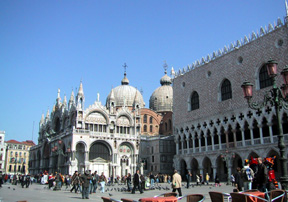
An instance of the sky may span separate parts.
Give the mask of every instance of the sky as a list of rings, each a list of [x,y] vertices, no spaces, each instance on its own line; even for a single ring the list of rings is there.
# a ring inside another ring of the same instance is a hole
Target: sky
[[[60,89],[60,95],[63,100],[65,94],[69,100],[73,88],[75,94],[82,80],[85,98],[85,109],[94,103],[99,92],[103,106],[111,89],[121,84],[124,72],[123,64],[127,64],[127,76],[131,85],[142,91],[144,100],[148,109],[149,99],[155,89],[160,86],[160,79],[164,74],[163,64],[166,60],[169,74],[172,66],[177,71],[212,53],[250,35],[252,31],[259,32],[260,28],[277,21],[278,16],[282,21],[286,13],[284,0],[149,0],[50,0],[1,0],[0,6],[0,131],[6,131],[5,141],[13,139],[18,141],[33,140],[36,144],[38,140],[39,123],[43,112],[46,116],[48,108],[51,111],[56,101],[58,88]]]

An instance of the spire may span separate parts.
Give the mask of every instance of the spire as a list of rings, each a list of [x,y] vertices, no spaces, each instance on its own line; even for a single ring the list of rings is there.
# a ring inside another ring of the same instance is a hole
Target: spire
[[[110,94],[110,100],[115,100],[115,97],[113,88],[112,87]]]
[[[175,76],[175,72],[173,66],[171,69],[171,76],[174,77]]]
[[[77,102],[76,106],[77,104],[77,109],[81,109],[84,110],[84,104],[85,100],[83,88],[82,80],[81,80],[77,96],[76,97]]]
[[[48,120],[50,117],[49,107],[47,111],[46,118],[44,119]]]
[[[82,95],[83,97],[84,95],[83,86],[82,81],[83,80],[81,80],[78,92],[78,96]]]
[[[58,89],[57,95],[56,104],[57,108],[60,108],[61,102],[60,91],[59,87]]]
[[[40,127],[44,122],[44,113],[42,111],[42,114],[40,122]]]
[[[69,103],[72,102],[74,102],[74,93],[73,88],[71,94],[70,98]]]
[[[75,103],[74,94],[73,87],[72,89],[71,96],[70,97],[68,109],[71,109],[71,106]]]
[[[121,82],[122,85],[129,85],[129,81],[126,76],[126,68],[128,67],[125,62],[123,66],[124,68],[124,77]]]
[[[63,101],[64,108],[65,107],[67,106],[67,98],[65,93]]]

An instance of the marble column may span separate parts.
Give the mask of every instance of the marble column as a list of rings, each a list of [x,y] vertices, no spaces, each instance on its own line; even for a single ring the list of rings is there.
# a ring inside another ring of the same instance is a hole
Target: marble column
[[[259,131],[260,135],[260,143],[263,144],[264,144],[263,134],[262,125],[263,124],[258,124]]]
[[[208,145],[207,138],[207,134],[204,135],[205,141],[205,151],[208,151]]]
[[[241,130],[242,142],[242,146],[245,147],[246,146],[245,139],[245,133],[243,128],[239,129]]]
[[[274,143],[273,134],[272,124],[273,125],[272,123],[268,123],[269,128],[270,140],[271,143]]]
[[[211,132],[211,137],[212,151],[216,150],[215,149],[214,138],[214,134],[212,133]]]
[[[250,131],[251,143],[251,145],[254,145],[254,138],[253,127],[249,127]]]

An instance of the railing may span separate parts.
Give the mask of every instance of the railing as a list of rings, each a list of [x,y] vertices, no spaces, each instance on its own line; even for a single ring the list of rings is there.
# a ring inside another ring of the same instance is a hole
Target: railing
[[[261,139],[259,137],[258,139],[254,139],[254,144],[260,144],[261,143]]]
[[[128,138],[136,138],[136,136],[132,134],[124,134],[114,133],[100,132],[96,132],[88,130],[82,129],[74,129],[74,133],[76,133],[86,135],[90,135],[92,137],[111,137]]]
[[[252,145],[251,140],[252,139],[248,140],[245,140],[245,145],[248,146]]]

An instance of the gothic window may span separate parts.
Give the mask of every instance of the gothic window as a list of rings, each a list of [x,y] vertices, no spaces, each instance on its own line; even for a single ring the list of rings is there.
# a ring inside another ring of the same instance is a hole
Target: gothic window
[[[272,86],[272,79],[273,78],[269,77],[267,70],[266,65],[263,65],[261,69],[260,68],[259,77],[260,89],[265,88],[271,86]]]
[[[143,118],[143,123],[147,123],[147,115],[145,114]]]
[[[199,109],[199,96],[197,92],[195,90],[192,94],[191,99],[191,111],[194,110]]]
[[[150,124],[153,124],[153,117],[150,117]]]
[[[153,132],[153,127],[154,126],[150,125],[150,132]]]
[[[144,132],[147,132],[147,125],[144,125]]]
[[[232,98],[232,89],[230,81],[227,79],[226,78],[222,84],[221,89],[221,95],[222,101],[227,100]]]
[[[172,122],[170,118],[169,121],[169,130],[172,130]]]

